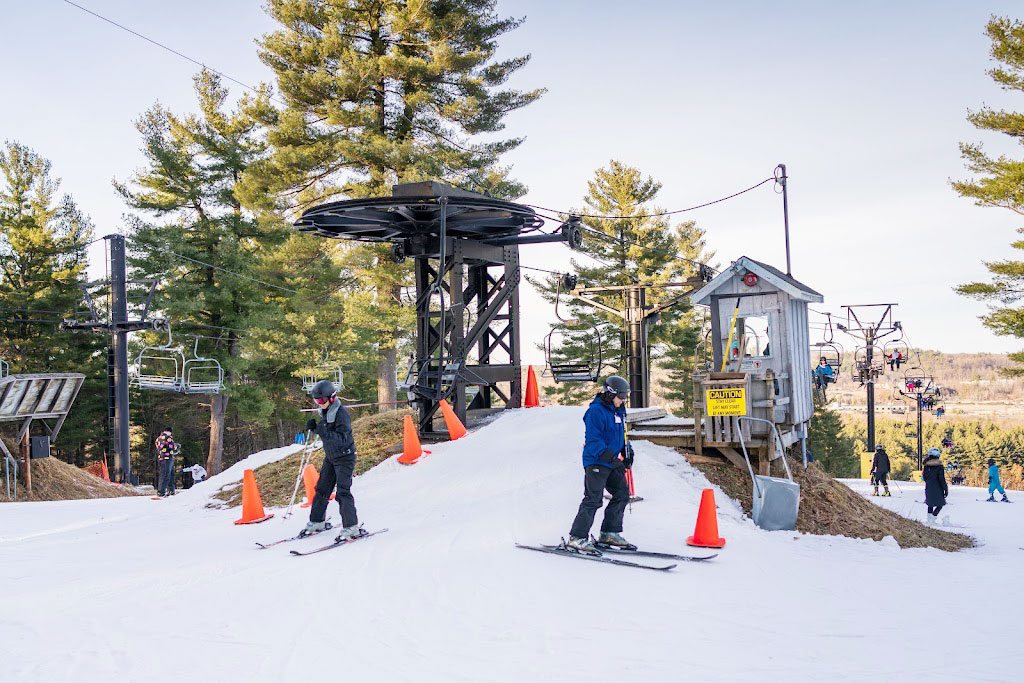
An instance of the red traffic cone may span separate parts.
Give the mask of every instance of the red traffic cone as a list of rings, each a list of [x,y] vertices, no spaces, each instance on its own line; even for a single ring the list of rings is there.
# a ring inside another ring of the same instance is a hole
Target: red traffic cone
[[[528,366],[527,382],[524,406],[528,408],[531,407],[540,407],[538,386],[536,377],[532,365]]]
[[[449,436],[450,440],[456,440],[466,435],[467,431],[465,427],[456,415],[445,399],[441,399],[439,403]]]
[[[406,415],[403,420],[403,454],[398,458],[398,462],[402,464],[414,464],[423,454],[430,454],[430,451],[424,451],[421,447],[420,441],[410,415]]]
[[[253,470],[247,468],[243,475],[242,510],[242,518],[234,522],[235,525],[257,523],[270,519],[274,514],[267,515],[264,510]]]
[[[687,538],[686,543],[691,546],[715,548],[722,548],[726,543],[725,539],[718,536],[717,515],[714,499],[714,493],[712,489],[704,489],[701,498],[694,535]]]

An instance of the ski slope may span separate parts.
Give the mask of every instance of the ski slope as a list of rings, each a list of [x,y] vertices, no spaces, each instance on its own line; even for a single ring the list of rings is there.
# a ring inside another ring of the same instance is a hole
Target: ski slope
[[[1023,661],[1015,624],[1024,606],[1024,589],[1016,579],[1024,567],[1024,496],[1014,505],[977,502],[988,492],[954,487],[946,514],[980,540],[980,548],[955,554],[932,550],[900,550],[892,539],[879,542],[758,530],[733,502],[716,491],[720,532],[728,541],[716,561],[682,564],[670,573],[649,572],[518,550],[513,543],[555,542],[567,532],[582,493],[582,408],[550,407],[510,412],[461,440],[432,446],[433,453],[409,468],[390,460],[357,479],[354,489],[361,519],[369,529],[389,527],[389,533],[316,555],[294,558],[287,550],[316,547],[331,538],[325,535],[260,551],[254,543],[293,535],[305,524],[305,511],[252,526],[234,526],[241,510],[206,509],[207,496],[219,486],[241,477],[242,464],[171,499],[128,498],[0,505],[0,638],[4,681],[517,681],[865,681],[1017,681]],[[685,553],[706,478],[669,449],[638,441],[635,474],[639,494],[646,498],[627,513],[625,536],[642,548]],[[907,516],[924,517],[921,486],[902,483],[892,499],[872,499]],[[248,464],[271,461],[295,450],[291,447],[253,455]]]

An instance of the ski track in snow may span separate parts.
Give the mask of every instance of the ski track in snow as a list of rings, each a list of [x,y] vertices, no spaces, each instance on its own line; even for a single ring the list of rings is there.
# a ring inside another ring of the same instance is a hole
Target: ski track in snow
[[[0,505],[0,579],[5,587],[0,620],[0,640],[4,645],[4,681],[215,680],[277,681],[334,678],[356,681],[741,681],[765,679],[784,681],[1016,681],[1023,663],[1013,618],[1024,604],[1021,582],[1004,580],[1024,569],[1023,506],[978,502],[982,490],[951,486],[950,505],[941,513],[980,541],[978,548],[954,554],[928,549],[900,550],[890,538],[880,542],[759,530],[716,488],[720,534],[728,540],[716,559],[657,573],[524,552],[513,543],[551,543],[566,535],[582,494],[582,408],[545,408],[509,412],[459,441],[432,446],[433,453],[408,468],[391,459],[355,480],[359,517],[369,531],[389,526],[389,533],[308,557],[292,557],[287,550],[316,547],[323,536],[261,551],[253,544],[295,534],[305,521],[305,511],[252,526],[234,526],[240,510],[206,509],[211,492],[241,479],[243,470],[293,454],[301,445],[263,452],[170,499],[152,502],[148,497]],[[687,554],[705,477],[670,449],[636,441],[636,486],[644,501],[632,504],[625,519],[625,536],[642,548]],[[891,497],[869,500],[916,520],[925,517],[922,485],[899,482]],[[849,481],[855,491],[869,493],[867,481]],[[955,633],[956,648],[940,646]]]

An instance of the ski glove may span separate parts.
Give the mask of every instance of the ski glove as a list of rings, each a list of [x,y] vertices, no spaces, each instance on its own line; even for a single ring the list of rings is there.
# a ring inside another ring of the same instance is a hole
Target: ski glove
[[[621,452],[623,461],[626,469],[631,469],[634,461],[634,452],[633,448],[631,444],[626,444],[623,448]]]
[[[316,432],[317,426],[317,419],[311,418],[306,422],[306,427],[307,431]]]

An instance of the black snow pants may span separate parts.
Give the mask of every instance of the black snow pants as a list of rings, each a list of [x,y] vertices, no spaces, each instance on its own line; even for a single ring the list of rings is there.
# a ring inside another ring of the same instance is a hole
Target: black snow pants
[[[607,506],[601,528],[602,532],[621,532],[624,512],[629,500],[629,487],[622,467],[612,469],[597,465],[591,465],[585,468],[584,495],[570,532],[571,537],[588,538],[597,511],[601,508],[605,488],[611,493],[612,497]]]
[[[358,523],[357,513],[351,489],[356,458],[355,452],[334,459],[326,457],[321,468],[310,515],[310,522],[321,522],[325,520],[325,515],[332,489],[336,488],[336,500],[339,506],[343,528],[353,526]]]
[[[888,471],[879,473],[875,473],[874,477],[875,479],[875,486],[882,485],[887,488],[887,481]]]

